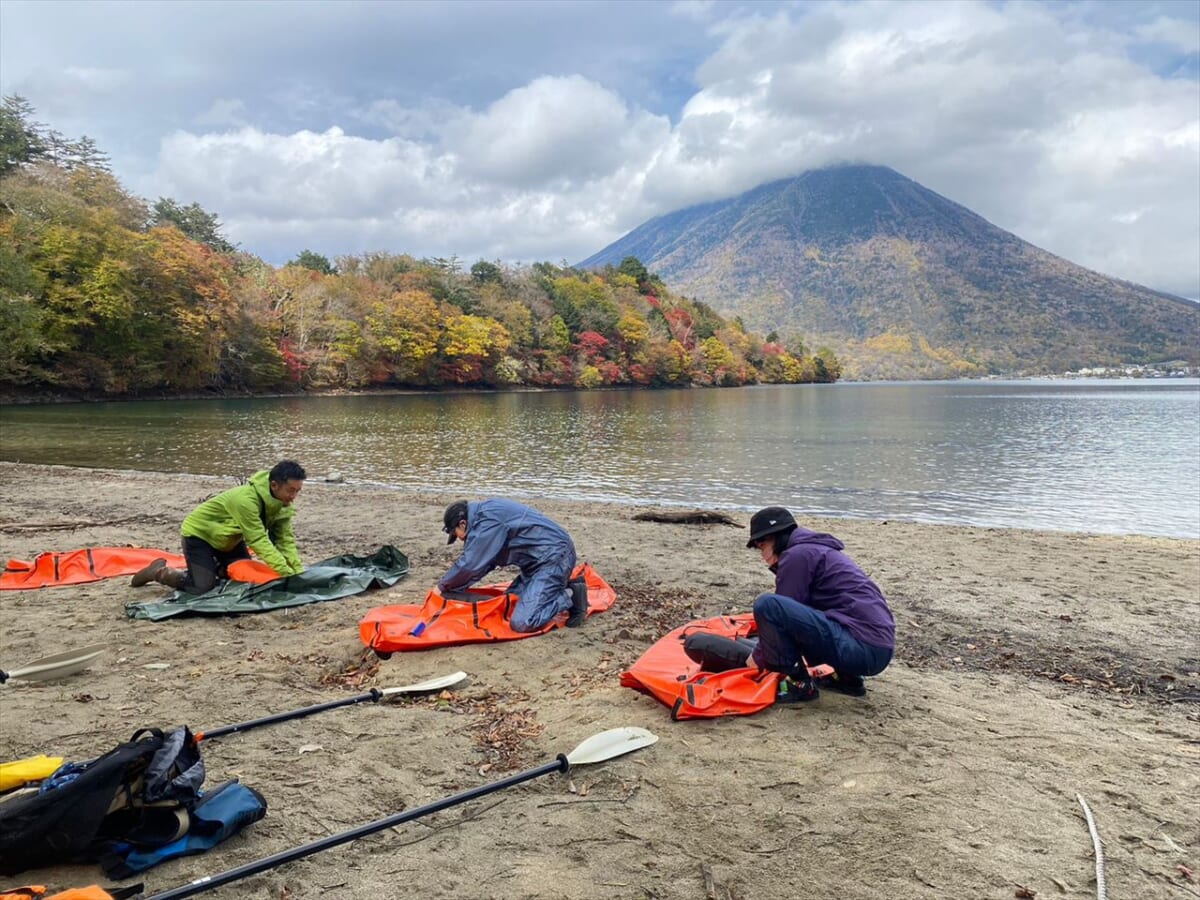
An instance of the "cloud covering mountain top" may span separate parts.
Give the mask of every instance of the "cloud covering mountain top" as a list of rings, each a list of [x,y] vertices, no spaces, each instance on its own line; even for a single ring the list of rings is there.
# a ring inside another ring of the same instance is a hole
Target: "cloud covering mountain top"
[[[1195,299],[1200,290],[1200,4],[912,3],[505,2],[410,3],[34,2],[3,0],[0,4],[0,90],[26,96],[46,123],[70,136],[90,135],[112,156],[115,173],[142,196],[194,201],[219,214],[231,240],[277,264],[307,247],[330,256],[372,250],[517,261],[582,259],[653,216],[838,161],[887,165],[1045,249],[1101,272]]]

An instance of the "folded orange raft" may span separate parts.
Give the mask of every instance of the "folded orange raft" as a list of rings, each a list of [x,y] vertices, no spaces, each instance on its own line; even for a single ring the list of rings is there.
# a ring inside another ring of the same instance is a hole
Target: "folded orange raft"
[[[422,605],[396,605],[371,609],[359,624],[361,641],[379,654],[482,642],[515,640],[543,634],[565,624],[566,613],[556,617],[540,630],[526,633],[513,631],[508,622],[517,597],[506,592],[511,583],[474,587],[458,594],[462,599],[445,597],[435,588],[429,591]],[[583,564],[574,570],[572,578],[584,576],[588,587],[589,615],[607,610],[616,600],[615,592],[595,571],[590,564]]]
[[[9,560],[0,576],[0,590],[18,590],[89,583],[112,577],[134,574],[156,559],[165,559],[168,566],[184,569],[186,564],[183,556],[154,549],[123,547],[96,547],[64,552],[48,552],[40,554],[31,562],[15,559]]]
[[[756,631],[753,615],[720,616],[691,622],[673,630],[653,644],[620,678],[621,685],[649,694],[670,708],[672,720],[754,714],[774,703],[781,674],[749,667],[715,673],[703,671],[684,651],[684,639],[691,634],[704,632],[733,639],[752,637]],[[828,674],[832,669],[822,666],[808,669],[814,675]]]

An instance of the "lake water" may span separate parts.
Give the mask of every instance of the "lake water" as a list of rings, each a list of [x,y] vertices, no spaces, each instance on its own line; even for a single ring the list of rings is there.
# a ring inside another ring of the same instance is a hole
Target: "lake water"
[[[336,470],[348,481],[474,497],[557,498],[749,512],[776,503],[806,515],[1200,538],[1200,381],[1195,379],[883,383],[670,391],[536,392],[135,402],[0,407],[0,460],[240,476],[285,457],[298,459],[314,477]]]

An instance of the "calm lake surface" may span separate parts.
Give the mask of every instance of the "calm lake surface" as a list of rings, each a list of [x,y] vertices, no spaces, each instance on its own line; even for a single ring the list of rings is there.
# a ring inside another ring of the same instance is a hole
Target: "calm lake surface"
[[[555,498],[746,511],[777,504],[811,515],[1200,538],[1200,379],[883,383],[697,390],[400,395],[140,402],[0,407],[0,460],[92,467],[242,476],[286,456],[300,461],[314,478],[335,470],[348,481],[474,497]]]

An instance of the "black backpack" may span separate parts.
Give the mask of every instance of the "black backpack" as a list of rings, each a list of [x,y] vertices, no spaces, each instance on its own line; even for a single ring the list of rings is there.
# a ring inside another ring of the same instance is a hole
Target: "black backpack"
[[[101,853],[119,843],[153,848],[177,839],[188,830],[190,809],[198,799],[205,771],[194,737],[185,726],[165,735],[160,729],[139,729],[130,740],[89,763],[64,765],[44,782],[39,792],[0,801],[0,874],[11,875],[32,868],[96,859]]]

